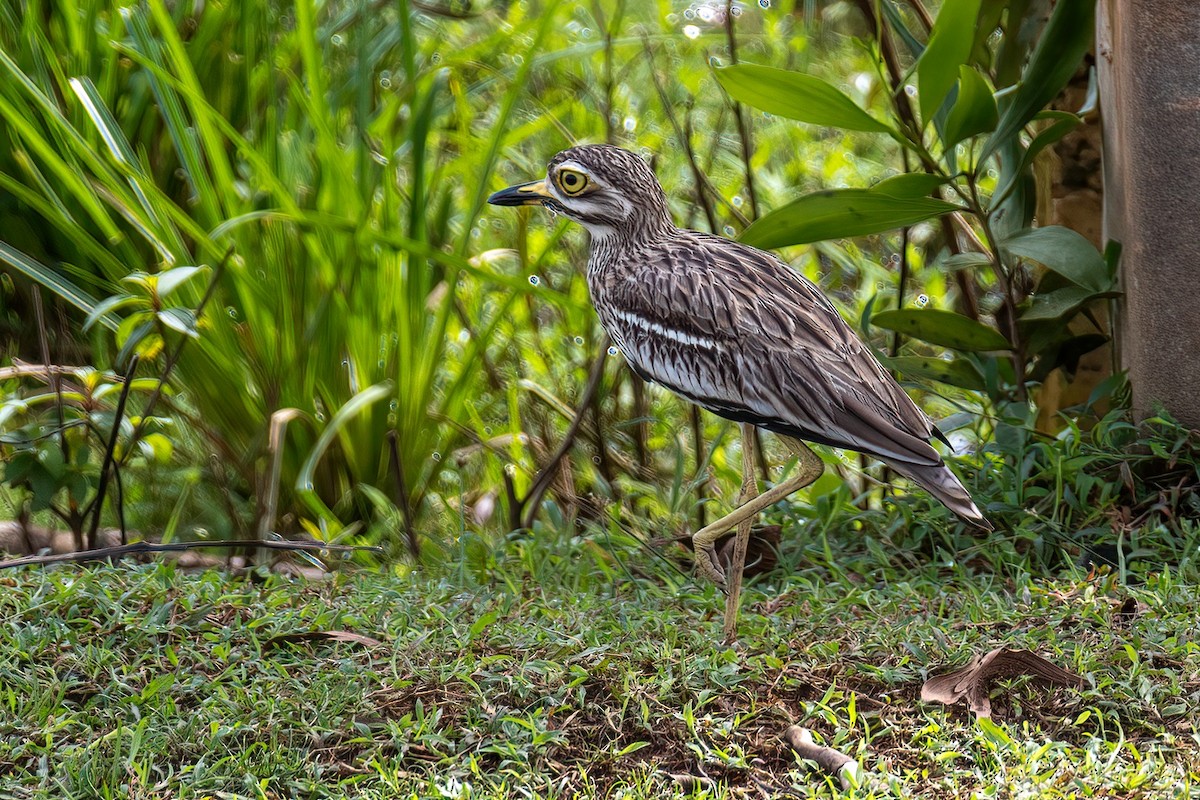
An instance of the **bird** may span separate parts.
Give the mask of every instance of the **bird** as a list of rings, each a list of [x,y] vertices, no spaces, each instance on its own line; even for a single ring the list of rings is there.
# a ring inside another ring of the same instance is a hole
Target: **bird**
[[[586,274],[591,301],[605,331],[637,375],[742,426],[743,480],[737,509],[692,535],[697,570],[726,590],[725,639],[734,641],[742,569],[752,516],[817,479],[825,466],[806,442],[856,451],[876,458],[927,491],[971,527],[989,532],[992,526],[931,442],[935,438],[950,444],[816,286],[774,254],[716,235],[675,226],[665,192],[649,164],[637,154],[613,145],[584,144],[561,151],[550,160],[545,177],[495,192],[487,201],[496,206],[540,205],[582,225],[591,234]],[[753,427],[779,434],[799,459],[795,475],[758,496],[753,459]],[[715,542],[736,526],[738,533],[728,577],[716,557]]]

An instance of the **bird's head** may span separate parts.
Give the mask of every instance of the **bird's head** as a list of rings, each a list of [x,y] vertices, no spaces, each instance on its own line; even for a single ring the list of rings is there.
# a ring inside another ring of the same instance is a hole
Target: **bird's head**
[[[618,147],[606,145],[582,145],[560,152],[551,161],[545,178],[505,189],[490,196],[487,202],[501,206],[542,205],[584,225],[594,237],[602,239],[618,233],[624,240],[656,236],[673,228],[665,195],[652,170],[638,155]]]

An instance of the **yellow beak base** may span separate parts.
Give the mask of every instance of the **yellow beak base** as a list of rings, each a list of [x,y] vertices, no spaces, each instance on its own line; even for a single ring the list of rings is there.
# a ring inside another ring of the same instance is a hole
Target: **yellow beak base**
[[[501,206],[516,206],[540,204],[545,199],[553,197],[547,188],[545,178],[507,188],[493,194],[486,200],[489,204]]]

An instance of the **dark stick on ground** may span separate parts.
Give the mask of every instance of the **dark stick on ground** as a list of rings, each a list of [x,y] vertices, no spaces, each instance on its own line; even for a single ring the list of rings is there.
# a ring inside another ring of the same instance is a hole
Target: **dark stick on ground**
[[[231,540],[227,541],[203,541],[156,543],[142,541],[125,545],[59,554],[26,557],[0,562],[0,570],[24,566],[41,566],[59,563],[77,563],[118,558],[130,555],[154,553],[179,552],[199,548],[220,548],[225,549],[258,548],[292,551],[367,552],[383,554],[383,548],[372,546],[360,546],[338,545],[313,541],[282,541]]]

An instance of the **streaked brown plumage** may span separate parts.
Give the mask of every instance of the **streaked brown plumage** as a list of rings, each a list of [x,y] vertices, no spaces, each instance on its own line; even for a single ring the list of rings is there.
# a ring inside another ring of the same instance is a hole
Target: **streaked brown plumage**
[[[500,205],[542,204],[583,224],[592,234],[587,276],[592,299],[603,326],[641,377],[660,384],[716,414],[801,440],[872,454],[931,493],[966,522],[982,529],[992,528],[929,441],[940,434],[814,285],[772,254],[709,234],[674,227],[663,191],[650,168],[637,155],[613,146],[587,145],[562,151],[550,163],[547,178],[499,192],[488,201]]]

